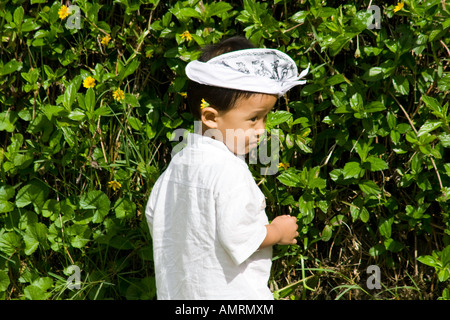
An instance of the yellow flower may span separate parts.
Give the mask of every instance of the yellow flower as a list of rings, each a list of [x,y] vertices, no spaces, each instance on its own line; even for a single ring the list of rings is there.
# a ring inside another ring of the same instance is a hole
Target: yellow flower
[[[121,188],[122,184],[116,181],[109,181],[108,183],[108,187],[113,189],[115,191],[119,190]]]
[[[284,168],[284,170],[287,170],[288,167],[289,169],[290,165],[289,163],[279,163],[278,167],[280,168]]]
[[[124,93],[119,87],[117,90],[113,92],[113,98],[117,101],[123,100],[124,98]]]
[[[402,0],[401,2],[397,4],[394,8],[394,12],[397,12],[403,9],[404,5],[404,1]]]
[[[93,77],[89,76],[83,81],[83,86],[86,88],[91,88],[95,87],[95,79]]]
[[[59,18],[63,20],[64,19],[69,16],[68,8],[64,5],[62,5],[58,11]]]
[[[188,97],[187,96],[187,93],[185,92],[180,92],[179,94],[184,98]]]
[[[186,31],[184,32],[179,36],[183,39],[187,39],[185,40],[191,41],[193,38],[189,31]]]
[[[209,103],[204,100],[206,99],[202,99],[201,102],[201,109],[203,109],[210,106],[210,105]]]
[[[106,46],[108,45],[110,40],[111,40],[111,37],[107,34],[106,36],[102,37],[101,42],[101,44]]]

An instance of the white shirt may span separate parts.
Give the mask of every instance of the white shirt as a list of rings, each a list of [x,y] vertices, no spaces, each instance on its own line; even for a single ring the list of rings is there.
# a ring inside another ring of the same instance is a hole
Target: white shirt
[[[240,299],[274,299],[267,285],[270,274],[272,251],[271,247],[258,250],[266,235],[268,221],[265,211],[265,197],[256,184],[246,163],[231,152],[222,142],[196,134],[189,134],[187,146],[174,156],[167,169],[159,178],[153,188],[146,209],[146,216],[152,237],[158,299],[217,299],[221,300]]]

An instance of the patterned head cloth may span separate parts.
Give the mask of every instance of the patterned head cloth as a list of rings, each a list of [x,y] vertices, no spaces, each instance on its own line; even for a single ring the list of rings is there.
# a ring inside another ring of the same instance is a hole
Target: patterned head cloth
[[[270,94],[274,94],[281,96],[294,86],[306,83],[302,78],[308,73],[309,67],[299,74],[295,62],[286,54],[278,50],[272,49],[258,49],[247,49],[229,52],[215,57],[206,62],[201,62],[197,60],[190,62],[186,67],[186,73],[189,79],[200,84],[246,91]]]

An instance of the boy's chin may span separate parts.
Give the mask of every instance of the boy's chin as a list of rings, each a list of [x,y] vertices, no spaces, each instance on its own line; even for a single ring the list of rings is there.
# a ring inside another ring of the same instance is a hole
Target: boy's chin
[[[258,144],[257,143],[253,143],[241,148],[236,148],[235,150],[231,150],[235,155],[240,156],[244,156],[248,154],[252,151],[257,148]]]

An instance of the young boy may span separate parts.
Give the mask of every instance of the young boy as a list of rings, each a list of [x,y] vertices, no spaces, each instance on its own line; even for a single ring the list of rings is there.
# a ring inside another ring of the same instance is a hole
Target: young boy
[[[188,102],[195,117],[201,121],[201,132],[189,134],[187,146],[173,157],[168,167],[154,185],[146,209],[146,216],[152,236],[158,299],[274,299],[267,285],[270,273],[273,244],[295,244],[298,236],[296,218],[288,215],[278,216],[269,224],[265,211],[265,197],[256,184],[242,156],[257,145],[259,136],[264,132],[266,116],[276,103],[278,97],[294,86],[303,83],[300,79],[307,71],[299,76],[294,61],[282,52],[271,49],[257,49],[245,38],[235,37],[205,49],[201,58],[188,64],[185,70],[190,82],[187,94]]]

